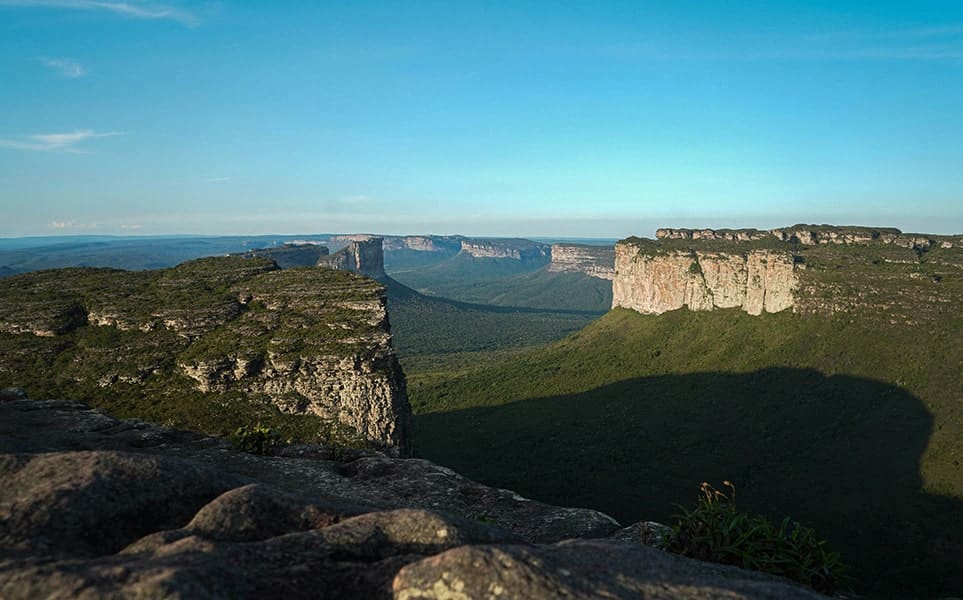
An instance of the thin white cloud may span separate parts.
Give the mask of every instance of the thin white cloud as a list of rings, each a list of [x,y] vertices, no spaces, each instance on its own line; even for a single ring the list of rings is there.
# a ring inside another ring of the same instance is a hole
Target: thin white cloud
[[[77,78],[82,77],[87,74],[86,68],[78,62],[68,58],[54,58],[40,57],[41,63],[52,69],[59,71],[62,75],[68,78]]]
[[[161,20],[174,20],[189,26],[193,26],[201,23],[199,17],[192,13],[169,5],[146,1],[133,0],[126,2],[107,0],[0,0],[0,6],[38,8],[59,8],[73,10],[98,11],[104,11],[136,19]]]
[[[66,133],[36,134],[22,137],[18,139],[0,139],[0,148],[6,148],[20,150],[56,152],[69,152],[76,153],[83,152],[75,146],[92,139],[124,135],[124,132],[97,132],[93,130],[77,130],[72,132]]]
[[[143,228],[144,227],[140,224],[123,224],[119,227],[125,230],[138,230]]]
[[[47,224],[49,228],[58,229],[63,229],[69,226],[72,226],[73,222],[63,221],[53,221]]]
[[[219,183],[228,181],[231,179],[228,177],[206,177],[201,180],[208,183]]]

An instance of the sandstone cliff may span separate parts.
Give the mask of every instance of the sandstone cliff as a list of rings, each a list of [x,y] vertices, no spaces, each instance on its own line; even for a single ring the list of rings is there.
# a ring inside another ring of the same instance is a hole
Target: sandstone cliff
[[[110,406],[126,406],[141,414],[163,414],[179,423],[211,422],[219,411],[262,411],[258,406],[277,407],[282,413],[320,416],[396,453],[408,449],[410,412],[404,378],[391,345],[384,288],[373,280],[343,272],[314,268],[282,269],[263,258],[227,257],[192,261],[167,270],[129,272],[104,269],[71,269],[33,273],[2,280],[0,297],[0,384],[65,393]],[[159,396],[173,400],[158,403]]]
[[[505,258],[528,262],[547,262],[550,255],[550,246],[523,239],[509,239],[465,239],[461,241],[461,253],[478,258]]]
[[[423,252],[435,252],[455,254],[461,249],[461,236],[456,236],[415,235],[411,236],[384,236],[383,248],[387,252],[394,252],[408,250]]]
[[[952,283],[963,266],[963,236],[942,236],[926,234],[904,234],[897,229],[798,225],[764,232],[751,229],[729,230],[658,229],[658,241],[630,238],[616,244],[616,275],[613,284],[613,305],[654,314],[685,307],[695,311],[738,307],[753,315],[792,308],[793,312],[826,314],[843,313],[858,314],[911,325],[933,320],[963,298]]]
[[[321,257],[316,264],[321,267],[354,272],[374,278],[385,278],[384,263],[383,238],[377,237],[365,236],[365,239],[357,239],[350,241],[346,247],[328,256]]]
[[[601,279],[612,280],[615,274],[614,269],[615,252],[613,247],[605,246],[597,246],[570,244],[553,244],[550,249],[551,261],[546,269],[551,272],[577,272]]]
[[[626,307],[643,313],[656,314],[685,307],[691,310],[712,310],[718,308],[740,308],[753,316],[766,312],[778,312],[793,306],[795,292],[798,286],[798,276],[793,256],[788,252],[756,250],[745,253],[700,252],[696,251],[673,251],[665,253],[647,253],[645,249],[631,243],[619,242],[615,250],[615,277],[613,283],[613,307]]]
[[[271,457],[239,453],[221,440],[132,420],[121,421],[77,403],[61,401],[34,402],[0,391],[0,596],[12,600],[40,598],[351,598],[394,599],[542,598],[689,599],[721,597],[811,599],[824,598],[815,592],[766,575],[679,557],[646,545],[658,539],[657,527],[644,523],[620,530],[614,519],[593,510],[550,506],[479,484],[427,461],[368,455],[339,463],[319,457],[317,447],[290,447]]]

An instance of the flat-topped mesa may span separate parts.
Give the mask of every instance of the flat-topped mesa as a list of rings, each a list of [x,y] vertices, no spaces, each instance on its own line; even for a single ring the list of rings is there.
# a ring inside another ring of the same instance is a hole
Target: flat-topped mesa
[[[506,239],[461,239],[461,253],[467,255],[478,258],[505,258],[528,262],[547,261],[550,255],[550,246],[524,239]]]
[[[405,454],[410,446],[410,412],[404,376],[391,344],[384,287],[376,281],[350,273],[314,268],[280,269],[270,259],[235,257],[204,258],[169,269],[131,272],[107,269],[68,269],[34,272],[0,281],[0,384],[45,389],[55,380],[58,392],[107,404],[120,400],[139,411],[153,411],[156,398],[173,398],[171,412],[194,402],[202,413],[212,406],[275,406],[283,413],[319,416],[352,429],[359,436],[392,453]],[[171,418],[194,419],[190,411]]]
[[[609,280],[614,279],[615,273],[614,266],[615,254],[614,247],[571,244],[552,244],[551,249],[551,261],[546,269],[550,272],[576,272],[600,279]]]
[[[740,308],[751,315],[780,312],[794,305],[794,294],[798,286],[798,277],[794,257],[790,252],[774,250],[753,250],[743,253],[703,252],[684,250],[650,253],[644,247],[623,240],[615,246],[615,276],[613,282],[613,307],[624,307],[648,314],[659,314],[685,307],[699,312],[719,308]]]
[[[386,252],[410,250],[422,252],[445,252],[453,254],[457,253],[461,248],[461,236],[414,235],[412,236],[385,236],[383,244],[383,247]]]
[[[880,228],[856,226],[843,226],[798,224],[791,226],[769,230],[745,229],[707,229],[661,228],[656,231],[656,239],[661,240],[725,241],[755,241],[773,239],[785,242],[812,246],[826,244],[868,245],[873,244],[889,244],[924,251],[937,246],[942,248],[963,247],[960,236],[942,236],[911,233],[904,233],[895,228]]]
[[[353,272],[377,279],[386,277],[384,266],[383,237],[365,236],[362,240],[360,236],[354,236],[359,238],[349,242],[347,246],[328,256],[322,256],[317,262],[317,266],[322,267]]]
[[[667,239],[694,240],[737,241],[751,241],[763,239],[771,234],[770,232],[753,229],[709,229],[661,228],[656,230],[656,238],[660,240]]]

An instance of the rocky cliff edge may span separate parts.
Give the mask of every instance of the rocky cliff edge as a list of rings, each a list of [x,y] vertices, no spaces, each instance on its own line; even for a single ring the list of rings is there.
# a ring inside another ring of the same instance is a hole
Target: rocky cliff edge
[[[768,576],[674,556],[643,544],[638,532],[651,530],[644,526],[622,530],[610,517],[591,510],[553,507],[519,497],[512,492],[483,486],[427,461],[368,456],[341,463],[312,457],[311,447],[287,448],[284,456],[258,456],[237,452],[221,440],[132,420],[118,420],[80,404],[62,401],[33,402],[9,391],[0,394],[0,597],[15,600],[43,597],[100,598],[389,598],[403,599],[540,598],[822,598],[814,592]]]

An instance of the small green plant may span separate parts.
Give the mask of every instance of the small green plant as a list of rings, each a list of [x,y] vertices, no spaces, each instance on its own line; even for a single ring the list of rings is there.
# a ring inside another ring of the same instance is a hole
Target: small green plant
[[[242,451],[254,454],[265,455],[282,444],[282,439],[280,435],[269,427],[262,425],[259,423],[253,426],[243,426],[237,429],[230,438],[235,447]]]
[[[697,275],[702,274],[702,269],[700,263],[695,259],[689,266],[688,270],[690,274]]]
[[[723,481],[729,493],[718,490],[705,481],[700,486],[701,494],[697,505],[692,511],[679,506],[681,512],[663,540],[665,549],[671,552],[705,561],[727,564],[777,575],[802,583],[824,593],[832,593],[843,584],[845,568],[838,553],[828,550],[825,541],[819,539],[814,530],[787,517],[777,526],[764,516],[737,511],[735,500],[735,487],[730,481]]]

